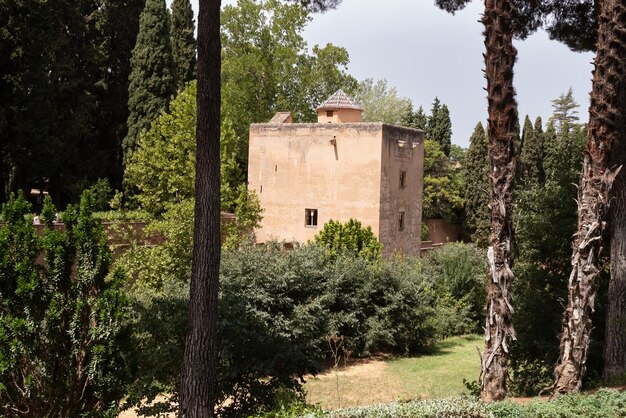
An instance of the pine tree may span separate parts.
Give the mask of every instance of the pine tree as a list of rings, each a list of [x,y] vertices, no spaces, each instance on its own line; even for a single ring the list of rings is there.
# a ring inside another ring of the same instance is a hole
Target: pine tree
[[[567,93],[563,93],[556,99],[552,100],[553,114],[549,120],[556,122],[557,129],[566,124],[571,125],[579,120],[577,108],[579,107],[578,103],[574,100],[572,88],[570,87]]]
[[[470,144],[465,156],[465,161],[463,167],[463,171],[465,187],[465,220],[468,235],[477,246],[484,248],[488,246],[490,220],[490,214],[488,205],[489,199],[489,164],[487,155],[488,151],[488,144],[486,134],[482,123],[478,122],[470,139]]]
[[[147,129],[151,123],[167,105],[175,90],[173,71],[172,53],[169,32],[169,20],[165,0],[147,0],[145,7],[140,17],[139,31],[135,47],[132,52],[128,108],[129,106],[128,133],[123,142],[124,160],[126,161],[134,149],[141,131]]]
[[[451,128],[451,123],[449,111],[446,105],[441,103],[437,97],[434,100],[429,119],[428,117],[427,130],[427,138],[439,143],[446,156],[450,156],[451,138],[452,133]]]
[[[186,83],[195,79],[196,61],[196,41],[194,37],[195,24],[193,17],[193,11],[189,0],[173,0],[171,7],[172,12],[171,19],[171,35],[172,53],[174,65],[174,72],[176,80],[176,86],[177,90],[181,90]]]
[[[540,116],[536,120],[534,128],[527,115],[524,126],[523,141],[523,147],[521,152],[519,161],[520,171],[520,177],[521,183],[540,183],[544,181],[543,162],[543,141],[542,122]]]

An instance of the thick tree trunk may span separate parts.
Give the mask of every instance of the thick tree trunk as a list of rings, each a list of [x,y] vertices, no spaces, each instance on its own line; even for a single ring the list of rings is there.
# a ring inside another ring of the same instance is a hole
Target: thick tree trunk
[[[221,55],[220,32],[220,0],[200,0],[198,22],[197,105],[194,243],[187,334],[184,350],[181,380],[179,416],[187,418],[211,417],[214,413],[217,372],[217,333],[218,312],[217,305],[219,280],[220,244],[220,71]]]
[[[611,265],[611,274],[608,297],[608,307],[604,345],[604,362],[603,377],[606,382],[626,374],[626,168],[622,168],[613,185],[613,199],[611,203]],[[626,142],[624,138],[626,131],[621,128],[619,141],[613,149],[611,162],[611,166],[622,166],[626,164]]]
[[[574,241],[572,260],[572,271],[569,279],[567,308],[564,314],[560,344],[560,357],[555,369],[555,391],[562,393],[574,392],[580,389],[585,371],[592,324],[590,316],[593,312],[598,282],[597,278],[602,268],[600,257],[603,247],[603,234],[606,229],[606,216],[609,206],[609,195],[613,181],[619,170],[609,165],[612,148],[624,127],[624,84],[626,56],[626,0],[605,0],[600,3],[597,48],[589,112],[590,116],[587,137],[587,149],[584,158],[578,205],[578,228]]]
[[[485,55],[488,101],[488,124],[490,175],[491,190],[490,195],[491,222],[488,254],[490,278],[487,291],[485,339],[485,349],[481,357],[481,398],[488,402],[502,400],[506,395],[506,384],[508,376],[509,342],[516,337],[511,322],[510,286],[513,279],[512,267],[512,250],[514,238],[512,220],[512,198],[515,169],[514,140],[516,129],[517,107],[513,85],[513,69],[516,56],[516,51],[512,43],[512,3],[508,0],[485,0],[485,9],[483,19],[486,51]]]

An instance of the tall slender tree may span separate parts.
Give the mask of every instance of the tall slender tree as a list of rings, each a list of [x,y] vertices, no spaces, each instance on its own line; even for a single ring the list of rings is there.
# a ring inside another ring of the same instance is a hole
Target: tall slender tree
[[[598,35],[596,46],[587,138],[587,149],[585,154],[578,202],[578,229],[575,237],[572,258],[573,267],[568,286],[568,304],[564,315],[560,346],[560,357],[555,369],[556,380],[554,389],[558,392],[572,392],[580,389],[585,372],[592,324],[590,317],[593,311],[598,283],[598,276],[602,268],[600,257],[603,247],[603,234],[606,228],[606,216],[609,209],[610,191],[619,169],[610,165],[622,158],[622,152],[613,154],[617,146],[624,146],[622,128],[626,122],[626,23],[626,0],[604,0],[599,2],[598,19]]]
[[[174,71],[176,82],[176,87],[178,91],[188,82],[195,79],[196,69],[196,41],[194,37],[195,27],[192,8],[189,0],[173,0],[171,7],[172,12],[171,19],[171,33],[172,53],[174,65]]]
[[[470,144],[465,156],[465,160],[463,165],[463,169],[465,188],[464,192],[465,208],[465,221],[468,233],[473,242],[480,247],[485,248],[488,246],[489,237],[490,215],[488,204],[489,204],[489,176],[488,143],[483,125],[479,122],[476,126],[470,140]]]
[[[447,105],[441,103],[439,99],[435,96],[427,125],[427,137],[432,140],[437,141],[447,157],[450,155],[451,139],[452,133],[450,115]]]
[[[537,118],[533,127],[528,117],[526,117],[523,136],[523,146],[519,157],[520,173],[520,179],[522,183],[531,183],[535,184],[542,183],[544,179],[543,166],[543,142],[542,121],[540,117]]]
[[[128,132],[123,141],[124,160],[126,160],[133,151],[140,133],[149,127],[151,122],[158,116],[161,110],[166,109],[168,103],[175,90],[169,20],[165,0],[147,0],[140,17],[139,32],[137,36],[136,44],[132,52],[128,106],[129,110],[128,123]]]
[[[511,322],[510,288],[513,278],[512,261],[514,233],[512,220],[513,190],[515,174],[515,152],[518,133],[517,107],[513,85],[514,66],[516,51],[512,43],[513,35],[523,38],[531,33],[541,23],[535,18],[533,2],[517,0],[485,0],[483,17],[485,50],[484,54],[488,101],[488,135],[489,147],[491,223],[488,254],[489,270],[485,347],[481,357],[481,398],[486,401],[502,400],[505,396],[508,373],[509,343],[516,337]],[[470,0],[436,0],[436,5],[445,10],[454,12],[464,7]]]

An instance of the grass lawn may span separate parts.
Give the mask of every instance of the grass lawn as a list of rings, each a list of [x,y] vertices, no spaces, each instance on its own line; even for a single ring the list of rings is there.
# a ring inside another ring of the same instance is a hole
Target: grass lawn
[[[417,357],[388,360],[373,360],[326,372],[315,377],[308,377],[305,387],[308,403],[318,403],[325,409],[335,409],[339,407],[356,406],[389,402],[397,400],[428,399],[457,396],[467,392],[462,382],[463,378],[470,381],[478,379],[480,363],[476,346],[482,347],[482,337],[475,335],[449,338],[436,344],[431,354]]]

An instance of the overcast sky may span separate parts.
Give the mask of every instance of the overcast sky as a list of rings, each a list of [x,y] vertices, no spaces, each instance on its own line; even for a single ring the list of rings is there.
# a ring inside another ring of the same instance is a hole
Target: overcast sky
[[[389,85],[396,87],[400,95],[411,99],[415,107],[422,105],[428,112],[435,96],[448,106],[451,112],[453,135],[452,142],[467,148],[472,130],[478,121],[485,123],[487,116],[484,75],[482,25],[478,22],[483,5],[482,1],[475,0],[464,10],[453,16],[438,9],[431,0],[343,0],[338,9],[315,15],[303,35],[310,47],[329,43],[346,48],[350,56],[349,73],[360,80],[366,78],[387,79]],[[551,101],[572,87],[576,101],[581,105],[580,112],[581,120],[587,120],[588,95],[591,87],[592,53],[573,53],[562,44],[549,40],[545,32],[539,32],[524,41],[515,41],[518,57],[515,69],[515,82],[520,116],[542,117],[545,123],[552,112]],[[222,4],[234,4],[235,0],[223,0]],[[197,13],[198,1],[192,0],[193,6]]]

